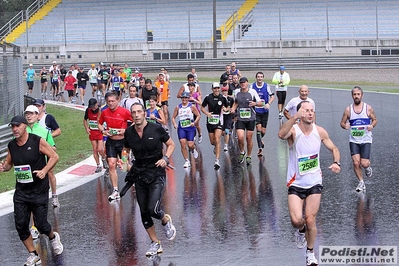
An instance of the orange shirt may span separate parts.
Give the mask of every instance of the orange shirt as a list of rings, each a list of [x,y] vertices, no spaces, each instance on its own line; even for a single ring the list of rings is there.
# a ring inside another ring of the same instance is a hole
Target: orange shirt
[[[123,72],[119,72],[121,77],[122,77],[124,81],[126,81],[126,77],[127,77],[125,72],[121,71]]]
[[[161,85],[160,81],[156,81],[155,84],[155,86],[159,89],[161,97],[161,102],[168,101],[170,92],[169,91],[169,82],[165,81]]]

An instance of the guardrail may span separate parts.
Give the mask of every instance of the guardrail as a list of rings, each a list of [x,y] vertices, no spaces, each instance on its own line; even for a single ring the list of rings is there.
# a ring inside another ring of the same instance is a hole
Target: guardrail
[[[13,137],[12,132],[9,126],[7,125],[1,125],[0,128],[0,160],[2,160],[6,157],[7,153],[7,146],[8,142],[12,140]]]

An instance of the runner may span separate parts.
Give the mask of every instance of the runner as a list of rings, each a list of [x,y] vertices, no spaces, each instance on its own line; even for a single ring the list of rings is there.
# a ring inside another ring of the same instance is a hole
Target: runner
[[[189,102],[194,104],[200,114],[200,107],[202,103],[202,101],[201,97],[199,93],[195,91],[195,83],[188,83],[190,98],[189,97]],[[202,130],[200,124],[200,118],[197,123],[195,125],[197,129],[198,137],[198,144],[202,143],[203,138],[202,137]],[[195,121],[195,118],[194,119]]]
[[[206,123],[210,142],[214,147],[215,160],[214,165],[214,169],[217,170],[220,168],[220,164],[219,160],[221,147],[220,148],[221,141],[220,141],[222,133],[223,125],[223,118],[222,111],[228,111],[229,109],[227,99],[220,94],[220,85],[217,81],[212,84],[212,90],[213,92],[206,96],[203,101],[201,106],[201,110],[207,118]],[[208,110],[204,107],[208,106]]]
[[[96,68],[95,69],[95,64],[91,64],[91,69],[88,71],[89,81],[90,84],[92,89],[92,97],[95,97],[95,94],[98,88],[98,72]]]
[[[261,72],[256,72],[256,82],[252,83],[252,88],[257,92],[262,102],[263,107],[255,107],[256,115],[256,124],[257,138],[258,152],[258,156],[263,156],[264,143],[262,140],[266,133],[266,129],[268,121],[269,115],[270,106],[274,100],[274,94],[271,90],[269,85],[263,81],[264,79],[264,74]]]
[[[252,138],[255,127],[256,117],[254,109],[255,106],[261,107],[262,103],[257,92],[253,89],[248,87],[248,80],[245,76],[239,79],[240,89],[237,89],[234,93],[235,97],[235,101],[231,111],[234,114],[237,110],[237,117],[236,128],[238,139],[238,144],[240,152],[238,160],[239,163],[243,163],[245,160],[247,165],[250,165],[252,162],[251,156],[253,145]],[[245,152],[244,143],[245,142],[244,137],[245,137],[247,144],[247,152]]]
[[[325,129],[313,123],[313,107],[311,103],[304,101],[298,105],[299,111],[280,127],[278,137],[287,141],[289,148],[289,157],[287,175],[288,199],[288,207],[292,225],[296,228],[295,235],[298,248],[303,248],[307,245],[306,258],[307,265],[319,265],[313,250],[317,234],[316,217],[320,206],[322,186],[322,175],[320,167],[320,150],[321,142],[332,154],[333,158],[333,162],[329,167],[333,173],[340,173],[340,154],[338,149],[331,140]],[[296,122],[299,118],[300,122]]]
[[[160,93],[158,89],[154,86],[152,86],[152,81],[149,79],[145,79],[145,85],[144,89],[140,90],[139,99],[140,97],[143,101],[145,105],[145,108],[148,109],[149,107],[149,99],[151,95],[152,95],[156,96],[157,100],[157,104],[158,103],[160,102],[159,97],[160,99]]]
[[[134,119],[134,126],[129,127],[125,133],[124,148],[129,155],[130,148],[135,158],[135,162],[127,175],[133,179],[135,183],[136,196],[138,204],[140,208],[142,223],[150,238],[151,242],[150,247],[146,252],[146,256],[153,256],[164,251],[157,236],[152,217],[161,221],[166,235],[167,240],[173,240],[176,235],[176,229],[169,214],[165,214],[161,207],[161,202],[164,190],[167,182],[165,168],[169,163],[169,157],[172,155],[175,145],[173,141],[165,130],[165,129],[152,123],[148,123],[145,118],[145,110],[143,105],[136,103],[131,107],[131,115]],[[163,152],[164,143],[167,151]]]
[[[177,98],[180,98],[182,93],[185,92],[190,92],[188,85],[190,83],[194,83],[195,85],[195,92],[199,92],[198,93],[202,98],[202,94],[201,89],[199,84],[195,84],[194,81],[194,77],[190,72],[187,77],[187,83],[183,84],[179,90],[177,94]]]
[[[35,248],[29,228],[30,215],[32,213],[38,229],[40,233],[48,236],[54,255],[60,255],[63,251],[63,247],[58,233],[53,231],[47,219],[48,207],[48,196],[49,182],[47,174],[49,170],[55,166],[59,159],[57,154],[45,140],[33,134],[27,133],[27,120],[22,116],[14,116],[10,123],[14,138],[8,144],[8,153],[4,162],[0,162],[0,172],[10,171],[14,166],[16,178],[16,183],[14,195],[14,215],[15,225],[20,239],[30,254],[25,265],[41,265],[41,260]]]
[[[85,72],[84,71],[83,67],[80,67],[77,75],[79,94],[80,92],[80,100],[83,106],[85,105],[84,102],[84,98],[86,90],[87,83],[89,80],[90,79],[87,73]]]
[[[101,91],[103,96],[105,96],[106,91],[108,82],[110,78],[110,73],[108,69],[106,68],[105,63],[104,65],[101,61],[101,69],[98,71],[99,81],[100,79],[99,88]]]
[[[34,78],[36,75],[36,73],[34,69],[33,68],[33,64],[29,64],[29,68],[28,69],[24,71],[24,75],[26,78],[26,79],[28,90],[26,94],[26,95],[31,96],[32,96],[33,89],[34,85]]]
[[[109,86],[118,96],[118,101],[121,101],[122,97],[123,90],[122,90],[121,86],[124,82],[123,78],[119,76],[121,75],[120,74],[119,70],[115,69],[114,68],[113,74],[109,81]]]
[[[237,75],[239,79],[240,77],[241,79],[241,74],[240,70],[236,68],[236,63],[234,62],[231,63],[231,68],[230,73],[233,75]]]
[[[223,121],[222,134],[224,137],[224,149],[223,149],[225,152],[228,151],[228,145],[230,138],[231,133],[232,121],[233,118],[231,113],[231,109],[234,103],[234,99],[232,96],[228,95],[228,90],[229,90],[227,86],[224,86],[220,89],[222,90],[222,94],[226,99],[228,103],[228,110],[226,110],[222,112],[223,116]]]
[[[181,96],[181,103],[175,107],[172,118],[172,123],[175,129],[177,129],[182,154],[185,160],[183,167],[186,168],[192,167],[189,158],[189,154],[187,150],[187,145],[189,150],[193,155],[194,159],[198,158],[198,153],[194,141],[196,130],[195,124],[197,123],[200,118],[200,114],[197,109],[193,104],[188,102],[190,96],[188,92],[184,92]],[[177,125],[175,118],[179,115],[179,120]]]
[[[61,135],[61,130],[56,120],[53,115],[46,113],[46,109],[45,102],[41,99],[36,99],[34,103],[33,104],[37,107],[39,112],[38,115],[38,121],[39,125],[45,128],[49,131],[53,138],[53,139]],[[60,206],[56,189],[56,178],[54,173],[54,169],[51,169],[48,173],[52,194],[52,203],[53,207],[58,207]]]
[[[169,119],[168,116],[168,100],[170,97],[169,81],[165,81],[165,76],[162,72],[158,75],[158,79],[155,83],[155,85],[160,93],[160,97],[159,98],[160,102],[159,103],[164,114],[165,119],[165,123],[167,123]]]
[[[129,88],[130,83],[132,74],[132,70],[129,68],[127,62],[126,64],[125,62],[124,67],[122,70],[124,74],[125,72],[126,78],[124,79],[125,81],[125,88]]]
[[[40,74],[41,82],[41,97],[42,99],[46,98],[47,100],[47,95],[48,77],[48,73],[45,66],[43,66],[41,70],[39,76]]]
[[[313,106],[314,113],[315,111],[315,105],[314,101],[310,98],[308,97],[309,91],[308,86],[302,84],[299,88],[299,96],[293,98],[289,101],[285,107],[284,111],[284,115],[287,119],[287,120],[297,112],[297,105],[302,101],[309,101]],[[314,115],[314,122],[316,122],[316,114],[315,112]]]
[[[104,152],[104,148],[103,135],[100,131],[98,125],[98,118],[101,113],[98,104],[97,100],[95,98],[91,98],[88,103],[88,107],[85,112],[84,116],[83,123],[92,145],[93,155],[96,162],[97,166],[95,173],[101,172],[102,168],[100,165],[100,159],[99,155],[101,155],[101,160],[103,164],[104,169],[107,167],[105,162],[106,156]]]
[[[275,84],[275,90],[277,95],[278,101],[279,120],[283,118],[283,108],[285,103],[287,90],[287,86],[288,86],[290,82],[290,78],[289,73],[285,72],[285,68],[284,66],[280,66],[279,71],[274,74],[272,81],[273,84]]]
[[[220,80],[220,84],[222,84],[230,79],[231,79],[232,74],[231,72],[231,68],[230,64],[226,64],[225,67],[225,72],[221,75]]]
[[[353,100],[353,103],[345,109],[342,119],[340,124],[342,128],[347,130],[350,129],[349,138],[349,145],[355,173],[359,181],[356,191],[365,191],[366,187],[365,186],[361,167],[365,168],[365,174],[368,179],[372,176],[372,169],[370,165],[370,158],[372,138],[372,131],[377,124],[377,119],[374,111],[372,107],[364,102],[363,101],[363,91],[359,86],[355,86],[351,92]]]
[[[129,90],[129,98],[122,99],[124,100],[120,102],[120,106],[130,111],[132,109],[130,109],[132,105],[133,104],[137,102],[140,103],[144,105],[143,101],[142,99],[137,97],[137,89],[134,85],[130,85]],[[130,126],[129,123],[128,126]]]
[[[73,77],[72,72],[73,71],[69,70],[67,75],[64,80],[65,87],[64,88],[68,93],[68,95],[69,103],[73,103],[73,99],[74,85],[76,81],[77,80]]]
[[[119,106],[118,95],[114,92],[109,92],[106,99],[107,105],[109,107],[102,111],[100,116],[98,125],[100,132],[104,134],[108,137],[106,143],[106,154],[108,163],[109,171],[111,182],[113,186],[113,191],[108,198],[109,201],[118,200],[120,197],[118,189],[118,176],[116,171],[116,167],[117,157],[121,158],[121,154],[123,146],[125,129],[127,128],[127,121],[133,121],[130,112],[123,108]],[[106,122],[107,128],[105,131],[104,129],[103,123]]]
[[[149,101],[149,107],[150,108],[146,109],[146,117],[147,121],[152,123],[156,123],[162,126],[165,126],[166,124],[166,120],[163,112],[160,107],[157,106],[156,97],[155,95],[151,95]]]
[[[52,67],[54,68],[50,71],[51,80],[52,96],[53,101],[54,100],[55,100],[57,96],[61,96],[62,92],[60,92],[60,82],[61,70],[56,67]],[[63,95],[62,98],[63,100]]]

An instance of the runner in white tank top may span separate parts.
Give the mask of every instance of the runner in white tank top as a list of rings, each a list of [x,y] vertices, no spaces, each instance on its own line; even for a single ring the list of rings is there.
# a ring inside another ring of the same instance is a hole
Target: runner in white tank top
[[[295,235],[298,248],[303,248],[307,245],[306,258],[306,265],[319,265],[313,250],[317,233],[316,221],[316,216],[320,206],[322,186],[322,177],[320,167],[320,160],[319,156],[321,143],[325,145],[327,149],[331,151],[333,156],[333,162],[329,168],[335,173],[340,173],[340,154],[338,149],[331,140],[326,130],[319,126],[314,124],[314,112],[313,105],[307,101],[301,102],[299,111],[286,122],[281,127],[278,134],[279,138],[287,140],[290,150],[290,156],[288,164],[287,178],[288,194],[288,207],[292,225],[296,228]],[[305,213],[302,212],[306,201]],[[299,123],[296,122],[300,119]]]

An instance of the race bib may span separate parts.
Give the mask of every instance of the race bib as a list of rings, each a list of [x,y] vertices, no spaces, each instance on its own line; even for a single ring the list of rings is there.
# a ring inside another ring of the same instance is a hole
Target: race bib
[[[94,120],[89,120],[88,124],[90,129],[93,130],[99,130],[98,125],[98,121]]]
[[[216,125],[214,124],[219,124],[220,120],[220,116],[218,115],[214,115],[212,114],[210,118],[208,116],[208,123],[211,124]]]
[[[120,82],[114,82],[114,86],[115,88],[119,88],[120,86]]]
[[[363,137],[365,134],[365,129],[367,128],[363,127],[351,127],[351,133],[352,137],[356,138],[357,137]]]
[[[33,178],[31,169],[30,165],[22,165],[20,166],[14,166],[14,174],[16,178],[16,181],[20,183],[31,183],[33,182]]]
[[[302,175],[311,172],[316,169],[317,169],[319,165],[318,154],[314,154],[316,155],[307,156],[307,157],[298,158],[298,163],[299,173]]]
[[[149,100],[146,100],[145,105],[147,110],[148,109],[150,108]]]
[[[111,135],[115,135],[119,134],[119,130],[118,129],[110,128],[109,129],[109,134]]]
[[[43,80],[44,79],[47,79],[47,75],[42,75]]]
[[[103,73],[103,80],[108,80],[108,73],[104,72],[106,73]]]
[[[184,120],[180,120],[179,122],[181,127],[183,128],[190,127],[192,122],[191,121],[190,119],[186,119]]]
[[[249,108],[241,108],[239,112],[240,118],[250,118],[251,116],[251,109]]]

